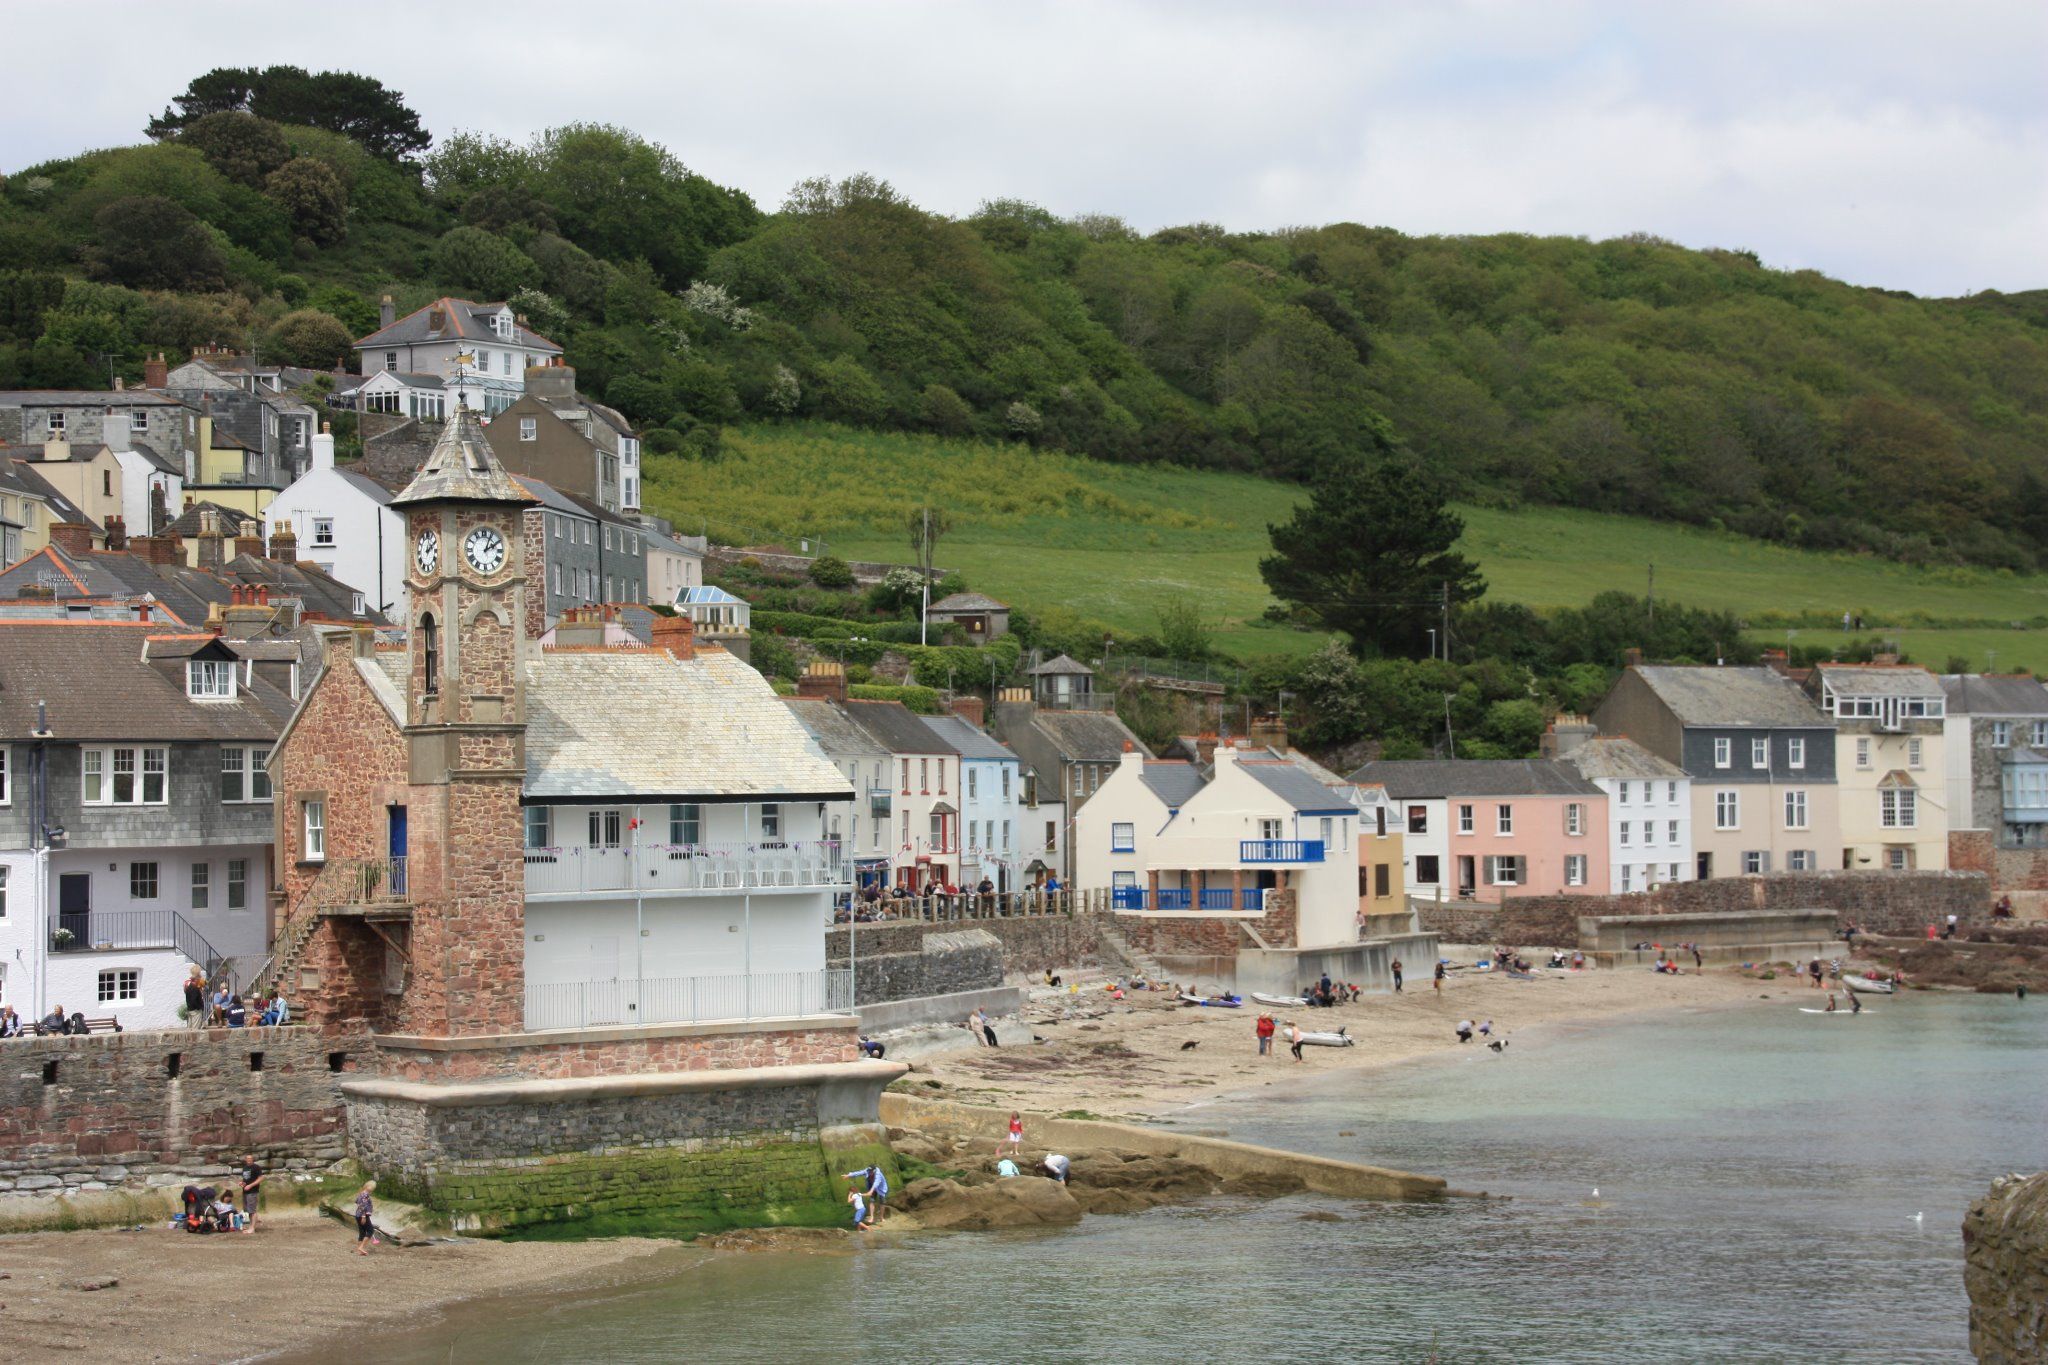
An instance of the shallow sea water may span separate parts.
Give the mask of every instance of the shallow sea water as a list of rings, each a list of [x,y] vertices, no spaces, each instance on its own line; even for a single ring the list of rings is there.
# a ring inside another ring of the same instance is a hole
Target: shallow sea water
[[[1995,1175],[2048,1168],[2048,1001],[1922,993],[1878,1001],[1858,1020],[1802,1015],[1783,991],[1771,1001],[1638,1023],[1528,1031],[1499,1056],[1476,1046],[1369,1074],[1334,1077],[1195,1107],[1177,1121],[1201,1132],[1446,1176],[1453,1186],[1512,1198],[1422,1205],[1356,1203],[1306,1196],[1270,1201],[1220,1199],[1051,1232],[929,1235],[838,1254],[719,1257],[656,1285],[595,1296],[466,1304],[435,1325],[352,1341],[349,1358],[388,1361],[1042,1361],[1255,1359],[1634,1362],[1647,1361],[1968,1361],[1959,1219]]]

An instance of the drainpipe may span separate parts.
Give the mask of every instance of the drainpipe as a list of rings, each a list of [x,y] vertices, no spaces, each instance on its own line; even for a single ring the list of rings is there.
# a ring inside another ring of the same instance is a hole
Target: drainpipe
[[[743,871],[743,1007],[746,1019],[753,1019],[751,995],[751,890],[746,883],[747,874]],[[752,803],[742,803],[743,823],[741,846],[746,849],[756,827],[754,809]]]
[[[643,919],[645,879],[642,875],[639,853],[639,831],[641,823],[642,807],[636,803],[633,810],[629,856],[629,872],[634,877],[635,943],[635,993],[634,1010],[637,1024],[645,1021],[639,1013],[638,1005],[644,1002]]]

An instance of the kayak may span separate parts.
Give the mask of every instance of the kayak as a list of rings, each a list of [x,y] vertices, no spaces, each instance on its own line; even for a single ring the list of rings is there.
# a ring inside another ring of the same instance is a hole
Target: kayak
[[[1849,990],[1860,993],[1888,995],[1894,993],[1894,985],[1886,980],[1850,976],[1846,976],[1841,979],[1841,984]]]
[[[1344,1029],[1333,1032],[1304,1032],[1301,1041],[1304,1046],[1318,1046],[1347,1047],[1356,1045],[1356,1040],[1350,1038]]]
[[[1240,997],[1234,996],[1202,998],[1182,991],[1177,997],[1182,1003],[1195,1006],[1230,1008],[1240,1008],[1243,1002]]]
[[[1308,1003],[1305,997],[1276,995],[1257,992],[1253,992],[1250,997],[1256,1002],[1269,1005],[1288,1007],[1306,1007]]]

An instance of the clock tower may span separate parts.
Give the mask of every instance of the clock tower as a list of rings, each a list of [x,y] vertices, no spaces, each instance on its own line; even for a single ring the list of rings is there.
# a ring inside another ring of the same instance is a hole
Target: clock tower
[[[408,807],[393,818],[394,843],[403,836],[413,920],[410,977],[403,996],[401,1031],[431,1037],[474,1036],[523,1030],[524,882],[520,797],[524,773],[524,663],[528,648],[524,511],[536,501],[501,467],[474,412],[458,406],[420,470],[393,504],[406,521],[410,594],[404,730],[408,765]]]

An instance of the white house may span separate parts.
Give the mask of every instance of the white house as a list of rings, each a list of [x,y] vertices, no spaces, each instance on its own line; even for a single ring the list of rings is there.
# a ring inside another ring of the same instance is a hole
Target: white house
[[[443,297],[399,319],[387,294],[381,307],[379,329],[353,343],[360,373],[436,376],[447,382],[451,409],[459,392],[470,409],[489,417],[503,411],[524,393],[528,367],[546,365],[562,355],[562,347],[521,325],[509,303],[482,303]],[[373,392],[368,382],[358,391],[366,403]]]
[[[1546,750],[1554,743],[1555,755],[1608,795],[1609,890],[1614,893],[1642,891],[1664,883],[1694,879],[1691,780],[1683,770],[1623,737],[1598,737],[1589,723],[1555,725],[1546,741]]]
[[[804,696],[782,699],[829,762],[844,773],[855,795],[831,833],[841,841],[851,865],[854,890],[888,887],[894,851],[893,786],[894,761],[887,747],[854,722],[840,704],[844,696]]]
[[[1265,891],[1283,887],[1297,892],[1297,937],[1303,949],[1356,942],[1358,897],[1357,809],[1347,796],[1319,782],[1292,762],[1248,757],[1226,744],[1215,750],[1212,772],[1185,761],[1152,760],[1133,748],[1072,819],[1076,889],[1111,888],[1118,909],[1152,913],[1255,914],[1263,909]]]
[[[393,491],[355,468],[337,468],[334,458],[334,437],[323,431],[312,438],[312,464],[308,472],[279,493],[264,512],[266,535],[274,534],[281,523],[290,523],[297,537],[297,555],[362,593],[372,609],[396,620],[406,611],[406,538],[402,519],[392,507]]]
[[[947,883],[959,886],[964,879],[961,861],[961,755],[952,743],[928,729],[917,715],[895,701],[850,700],[840,704],[856,724],[887,750],[894,766],[893,829],[883,842],[891,849],[893,882],[919,892]]]
[[[985,878],[999,894],[1026,887],[1023,869],[1038,855],[1022,847],[1022,765],[1019,756],[961,716],[923,716],[923,723],[960,752],[963,847],[960,885],[964,889],[977,888]]]
[[[647,601],[675,604],[686,590],[702,586],[702,566],[705,553],[705,541],[698,537],[677,537],[643,521],[642,526],[647,582]]]

